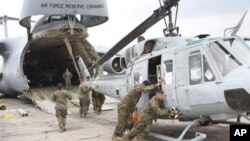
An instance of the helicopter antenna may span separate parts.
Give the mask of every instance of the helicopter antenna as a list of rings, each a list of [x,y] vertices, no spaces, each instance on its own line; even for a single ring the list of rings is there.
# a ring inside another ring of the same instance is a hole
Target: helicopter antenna
[[[224,36],[227,36],[230,32],[231,34],[231,36],[235,36],[236,34],[239,30],[240,29],[245,17],[247,13],[247,11],[246,11],[238,23],[235,27],[226,28],[224,31]]]

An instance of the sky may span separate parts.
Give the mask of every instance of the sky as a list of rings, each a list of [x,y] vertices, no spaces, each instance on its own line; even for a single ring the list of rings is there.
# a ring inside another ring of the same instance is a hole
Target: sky
[[[246,11],[250,11],[250,1],[248,0],[180,0],[178,14],[177,25],[180,29],[180,34],[183,36],[192,37],[201,34],[209,34],[216,37],[223,36],[224,28],[232,27],[236,25],[244,13]],[[159,0],[106,0],[107,2],[109,16],[109,20],[105,23],[96,27],[92,27],[88,29],[89,33],[89,37],[86,39],[93,45],[102,46],[108,48],[113,46],[121,39],[132,30],[139,24],[149,17],[153,12],[153,11],[159,7]],[[0,16],[5,15],[16,17],[19,17],[20,15],[22,4],[22,0],[0,0]],[[143,35],[147,39],[159,37],[163,37],[163,28],[165,28],[164,21],[162,20],[156,24],[145,32]],[[18,22],[8,22],[9,32],[10,37],[21,35],[26,33],[26,31],[23,27],[19,26]],[[239,36],[250,37],[250,13],[248,13],[246,17],[238,34]],[[4,27],[0,26],[0,38],[3,38],[3,28]],[[129,46],[133,45],[135,42],[134,40]]]

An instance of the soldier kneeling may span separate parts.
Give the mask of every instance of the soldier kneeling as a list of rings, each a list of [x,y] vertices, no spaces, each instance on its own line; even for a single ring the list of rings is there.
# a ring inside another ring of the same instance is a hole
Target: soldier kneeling
[[[169,109],[165,110],[161,110],[160,107],[160,106],[164,99],[164,95],[162,90],[158,89],[156,92],[155,96],[151,99],[149,103],[143,110],[140,114],[139,117],[138,121],[135,127],[133,127],[131,131],[126,135],[124,136],[124,140],[127,141],[135,140],[139,140],[141,139],[149,133],[152,123],[153,120],[157,118],[157,116],[168,115],[171,113]]]

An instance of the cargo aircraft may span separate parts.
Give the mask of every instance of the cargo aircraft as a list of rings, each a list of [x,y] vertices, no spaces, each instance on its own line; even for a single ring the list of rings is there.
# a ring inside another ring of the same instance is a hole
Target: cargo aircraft
[[[250,111],[250,79],[246,76],[250,76],[250,49],[241,37],[236,35],[242,23],[246,13],[244,15],[237,26],[225,30],[225,37],[211,37],[208,35],[200,35],[193,38],[180,36],[178,27],[172,21],[172,8],[175,7],[177,12],[179,0],[164,0],[160,3],[160,7],[154,11],[152,15],[139,25],[100,58],[98,55],[98,50],[95,51],[91,44],[85,39],[88,35],[87,28],[106,22],[108,19],[106,1],[102,0],[80,0],[70,3],[66,0],[59,1],[55,0],[24,0],[23,10],[20,20],[20,24],[27,28],[27,35],[16,38],[6,38],[0,42],[0,91],[5,94],[14,95],[23,94],[30,95],[33,88],[41,88],[53,86],[62,80],[62,74],[67,67],[74,73],[73,84],[79,84],[79,79],[82,78],[90,85],[94,88],[94,91],[120,99],[126,95],[133,86],[145,80],[155,83],[162,77],[165,81],[161,86],[166,96],[164,103],[165,107],[176,106],[179,112],[178,120],[183,121],[194,121],[187,129],[189,129],[193,123],[198,122],[205,125],[212,121],[225,121],[228,119],[236,117],[241,113]],[[165,37],[142,40],[118,55],[116,54],[123,49],[123,48],[146,31],[146,30],[166,16],[168,17],[168,22],[167,27],[163,30]],[[137,105],[138,109],[141,109],[150,101],[151,93],[143,94]],[[44,15],[31,29],[31,16],[43,14]],[[155,46],[149,49],[144,45],[152,41]],[[201,134],[197,135],[196,140],[204,139],[205,135]],[[2,17],[1,20],[4,25],[9,17]],[[102,75],[102,67],[109,74],[107,75]],[[178,139],[182,139],[187,130],[185,130]],[[169,117],[160,117],[162,118],[169,119]]]

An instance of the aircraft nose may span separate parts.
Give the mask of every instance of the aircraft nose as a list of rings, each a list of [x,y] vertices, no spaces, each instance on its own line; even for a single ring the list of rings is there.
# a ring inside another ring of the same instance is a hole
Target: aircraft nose
[[[237,111],[242,112],[246,112],[250,111],[250,78],[249,80],[250,72],[250,66],[242,66],[235,71],[230,74],[224,79],[227,84],[225,85],[224,90],[224,96],[227,103],[230,108]]]
[[[237,88],[239,89],[235,89],[225,90],[224,93],[225,99],[230,108],[231,108],[236,111],[242,112],[246,112],[250,111],[250,94],[243,88]]]

